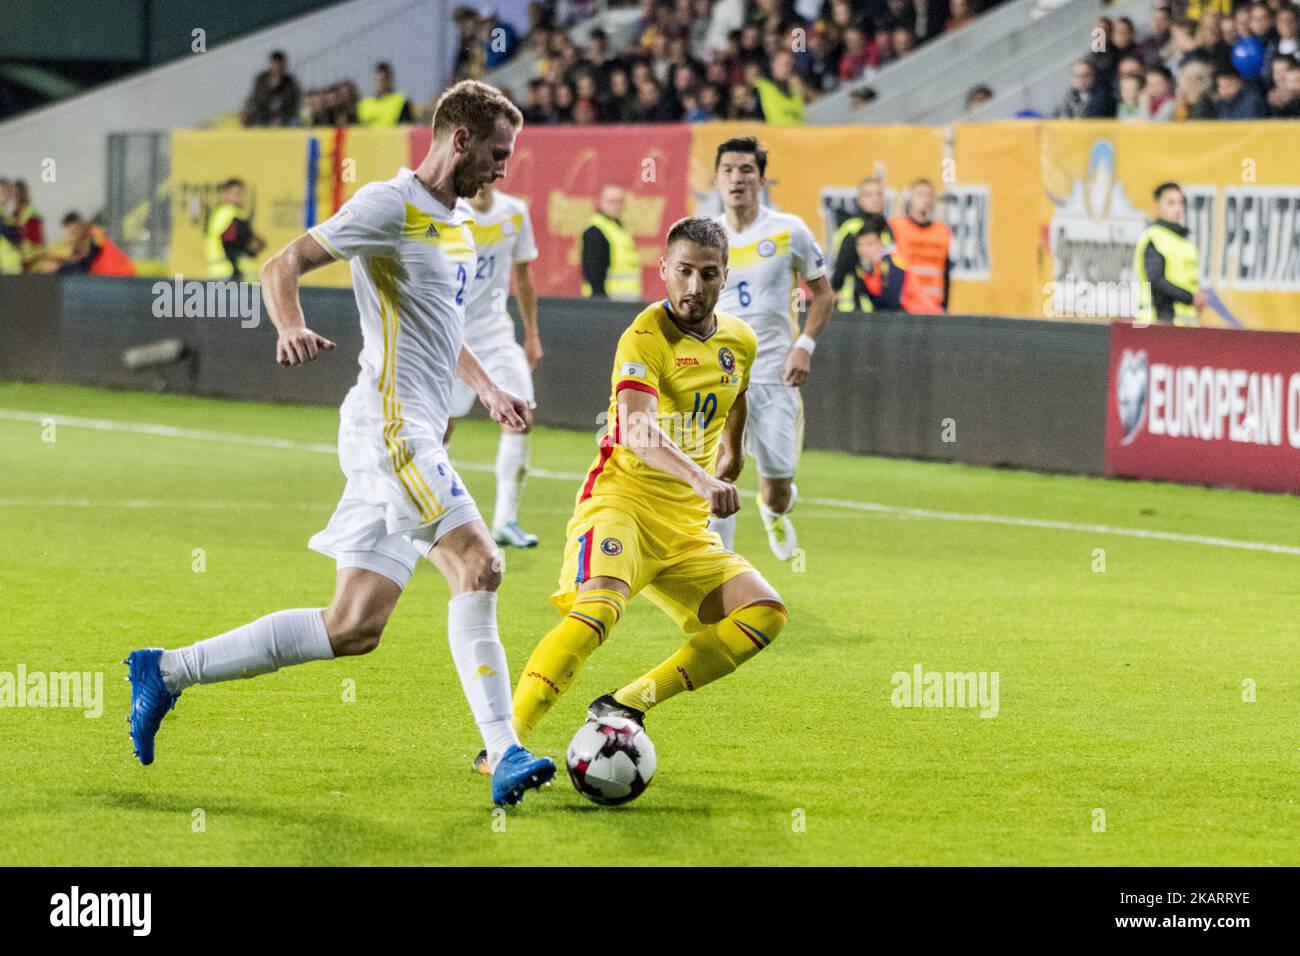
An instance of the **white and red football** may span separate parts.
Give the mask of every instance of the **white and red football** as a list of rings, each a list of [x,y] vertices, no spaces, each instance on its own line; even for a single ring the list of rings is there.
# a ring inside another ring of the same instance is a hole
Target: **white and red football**
[[[631,801],[642,793],[650,783],[656,768],[656,754],[654,745],[641,726],[626,718],[608,715],[586,723],[576,732],[567,750],[567,765],[569,776],[579,793],[600,805],[618,805]]]

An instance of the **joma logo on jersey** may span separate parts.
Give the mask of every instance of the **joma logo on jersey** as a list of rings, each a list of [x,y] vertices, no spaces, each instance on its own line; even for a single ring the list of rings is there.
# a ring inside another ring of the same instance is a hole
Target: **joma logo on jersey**
[[[689,356],[685,357],[676,357],[676,364],[678,367],[689,366],[698,366],[699,362],[697,358]]]

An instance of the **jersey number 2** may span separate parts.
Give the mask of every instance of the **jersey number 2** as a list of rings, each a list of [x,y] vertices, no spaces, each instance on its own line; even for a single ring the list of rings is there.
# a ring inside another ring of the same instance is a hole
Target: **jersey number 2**
[[[457,277],[458,287],[455,296],[455,303],[458,305],[464,305],[464,292],[468,274],[464,264],[459,264],[457,271]]]

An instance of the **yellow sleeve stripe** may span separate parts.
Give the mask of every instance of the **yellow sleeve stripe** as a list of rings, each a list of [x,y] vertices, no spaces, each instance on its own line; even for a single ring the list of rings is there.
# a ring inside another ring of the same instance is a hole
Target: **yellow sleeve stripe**
[[[309,232],[312,237],[336,260],[343,260],[344,256],[330,243],[324,237],[314,226]]]

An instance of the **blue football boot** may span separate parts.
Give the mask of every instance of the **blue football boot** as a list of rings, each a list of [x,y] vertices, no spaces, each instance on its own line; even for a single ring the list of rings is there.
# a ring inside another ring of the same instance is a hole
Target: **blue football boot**
[[[511,805],[521,802],[527,789],[538,788],[549,783],[556,773],[556,764],[548,757],[536,757],[523,746],[517,744],[509,747],[501,759],[492,775],[491,787],[493,803],[498,806]]]
[[[129,666],[129,680],[132,686],[131,712],[127,718],[136,757],[146,766],[154,761],[154,739],[163,718],[175,705],[181,693],[173,694],[167,690],[159,664],[163,650],[158,648],[132,651],[124,662]]]

